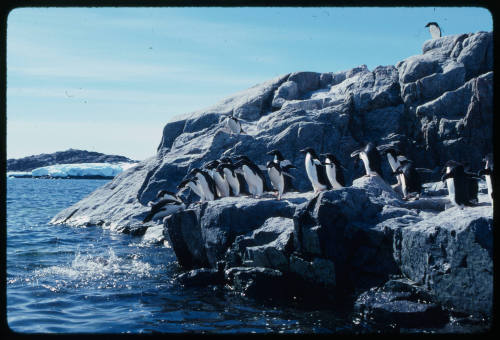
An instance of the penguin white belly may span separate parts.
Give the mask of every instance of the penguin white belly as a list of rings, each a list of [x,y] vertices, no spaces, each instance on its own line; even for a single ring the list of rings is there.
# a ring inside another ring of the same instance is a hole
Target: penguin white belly
[[[319,183],[318,179],[318,175],[316,170],[316,166],[313,162],[309,153],[307,153],[305,161],[306,168],[306,172],[314,190],[317,191],[325,189],[326,187],[320,183]]]
[[[244,165],[243,164],[242,170],[243,168],[244,177],[248,184],[250,193],[253,195],[261,195],[263,191],[263,183],[259,176],[252,171],[248,166]]]
[[[200,187],[196,184],[192,182],[189,182],[188,185],[191,190],[198,196],[201,198],[203,194],[202,193],[200,190]]]
[[[488,192],[488,196],[491,202],[493,202],[492,193],[493,189],[492,185],[491,176],[489,175],[485,175],[485,178]]]
[[[404,175],[400,175],[401,183],[401,188],[403,193],[403,197],[406,198],[408,194],[407,186],[406,181],[406,179]]]
[[[203,175],[199,174],[197,174],[198,182],[200,186],[201,190],[201,191],[203,194],[203,199],[206,200],[214,200],[214,195],[210,189],[208,184],[206,180]]]
[[[230,192],[229,191],[229,185],[225,179],[216,171],[215,170],[213,177],[215,181],[218,192],[220,197],[228,197]]]
[[[387,153],[387,156],[389,164],[393,172],[396,171],[396,170],[400,165],[399,161],[395,160],[393,156],[389,153]],[[396,174],[397,184],[400,185],[402,179],[400,179],[404,176],[398,174],[397,176]]]
[[[367,175],[373,174],[372,173],[372,172],[369,165],[369,162],[367,154],[363,151],[358,154],[363,162],[365,169]]]
[[[228,118],[227,123],[227,125],[231,132],[235,134],[239,134],[241,130],[240,124],[238,122],[231,118]]]
[[[326,166],[326,173],[329,180],[334,190],[335,189],[339,189],[343,187],[337,180],[336,177],[336,169],[334,164],[331,163]]]
[[[434,25],[430,25],[429,29],[432,39],[435,39],[440,37],[441,33],[439,28]]]
[[[455,197],[455,190],[454,179],[452,178],[448,178],[447,180],[446,178],[446,183],[448,191],[448,196],[450,201],[454,204],[456,204]],[[446,172],[447,173],[449,173],[451,171],[450,167],[447,167]]]
[[[282,197],[281,196],[284,190],[284,177],[281,175],[279,173],[275,168],[270,168],[268,172],[269,176],[270,179],[273,186],[278,192],[278,197]]]
[[[225,168],[223,169],[225,177],[233,192],[234,196],[238,196],[240,192],[239,182],[237,177],[235,175],[234,177],[232,173],[229,169]]]

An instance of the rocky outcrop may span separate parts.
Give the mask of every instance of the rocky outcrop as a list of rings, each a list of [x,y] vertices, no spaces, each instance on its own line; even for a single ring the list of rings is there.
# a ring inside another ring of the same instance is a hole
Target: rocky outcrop
[[[108,155],[96,152],[83,150],[69,149],[68,150],[47,154],[42,154],[25,157],[17,159],[7,159],[7,171],[30,171],[37,168],[51,165],[62,164],[91,163],[116,163],[120,162],[133,163],[137,162],[126,157],[117,155]]]
[[[439,182],[441,166],[449,159],[469,163],[472,170],[479,170],[483,156],[492,151],[493,87],[493,48],[492,31],[443,37],[425,42],[422,55],[412,56],[394,65],[382,66],[370,70],[364,65],[335,73],[297,72],[277,77],[239,93],[205,110],[177,117],[165,126],[157,155],[124,172],[83,200],[54,216],[53,223],[98,224],[140,235],[148,226],[140,223],[147,210],[146,205],[160,189],[174,190],[186,173],[210,160],[244,153],[258,164],[264,164],[270,159],[266,152],[277,148],[298,167],[293,172],[296,193],[287,193],[280,202],[270,195],[257,200],[249,197],[226,198],[201,204],[190,204],[188,208],[165,219],[164,233],[176,254],[179,264],[186,272],[180,282],[185,285],[207,282],[228,284],[250,296],[269,298],[293,296],[304,301],[327,301],[334,304],[344,296],[354,297],[352,303],[365,292],[373,288],[358,304],[368,315],[395,316],[403,325],[416,315],[431,319],[452,307],[465,313],[491,316],[492,286],[492,265],[491,242],[493,221],[490,204],[484,198],[484,183],[481,183],[480,205],[459,210],[449,207],[446,188]],[[412,202],[403,201],[391,185],[396,182],[385,158],[382,163],[382,177],[362,177],[365,171],[348,156],[367,141],[398,146],[419,167],[432,169],[426,177],[422,198]],[[333,152],[346,168],[346,188],[313,194],[303,166],[304,159],[298,150],[312,146],[318,153]],[[230,113],[243,120],[245,134],[233,135],[225,129],[223,119]],[[424,306],[414,299],[424,290],[428,296],[428,305]],[[399,296],[403,287],[420,292]],[[395,277],[404,277],[406,284],[390,283]],[[384,306],[375,306],[372,301],[379,301]]]

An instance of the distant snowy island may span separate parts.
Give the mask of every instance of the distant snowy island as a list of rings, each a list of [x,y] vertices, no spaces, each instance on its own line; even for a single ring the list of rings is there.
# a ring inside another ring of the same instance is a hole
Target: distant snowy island
[[[26,178],[68,178],[97,179],[110,179],[127,169],[139,164],[137,163],[118,163],[114,164],[110,163],[79,163],[75,164],[60,164],[37,168],[29,172],[7,172],[7,177]]]
[[[82,150],[69,149],[69,150],[48,154],[43,154],[25,157],[18,159],[7,159],[7,177],[14,178],[50,178],[109,179],[113,178],[118,174],[131,167],[135,166],[138,162],[123,156],[113,155],[106,155],[101,153]]]

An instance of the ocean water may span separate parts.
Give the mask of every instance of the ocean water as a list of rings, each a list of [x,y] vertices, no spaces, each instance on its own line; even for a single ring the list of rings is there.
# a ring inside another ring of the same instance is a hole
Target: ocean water
[[[20,333],[152,333],[156,332],[177,333],[348,333],[360,331],[359,325],[347,314],[336,312],[331,308],[306,308],[288,307],[259,303],[224,288],[183,288],[173,282],[174,275],[180,271],[173,250],[165,245],[149,242],[146,238],[118,233],[99,227],[73,227],[65,225],[48,225],[49,220],[61,210],[78,201],[108,181],[103,180],[7,178],[7,230],[6,271],[7,323],[12,331]]]

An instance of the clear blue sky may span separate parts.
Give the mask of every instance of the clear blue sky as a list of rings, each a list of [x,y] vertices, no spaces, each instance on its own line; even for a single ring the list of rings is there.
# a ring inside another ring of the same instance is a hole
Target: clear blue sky
[[[366,64],[370,70],[380,65],[392,65],[410,56],[421,53],[423,43],[431,37],[424,25],[430,21],[438,21],[445,35],[493,30],[492,16],[487,9],[476,7],[404,7],[382,8],[343,7],[285,8],[270,7],[200,8],[19,8],[10,12],[7,23],[7,158],[15,158],[76,148],[121,155],[140,160],[154,155],[161,138],[162,128],[173,116],[205,108],[228,96],[279,75],[297,71],[336,72]]]

